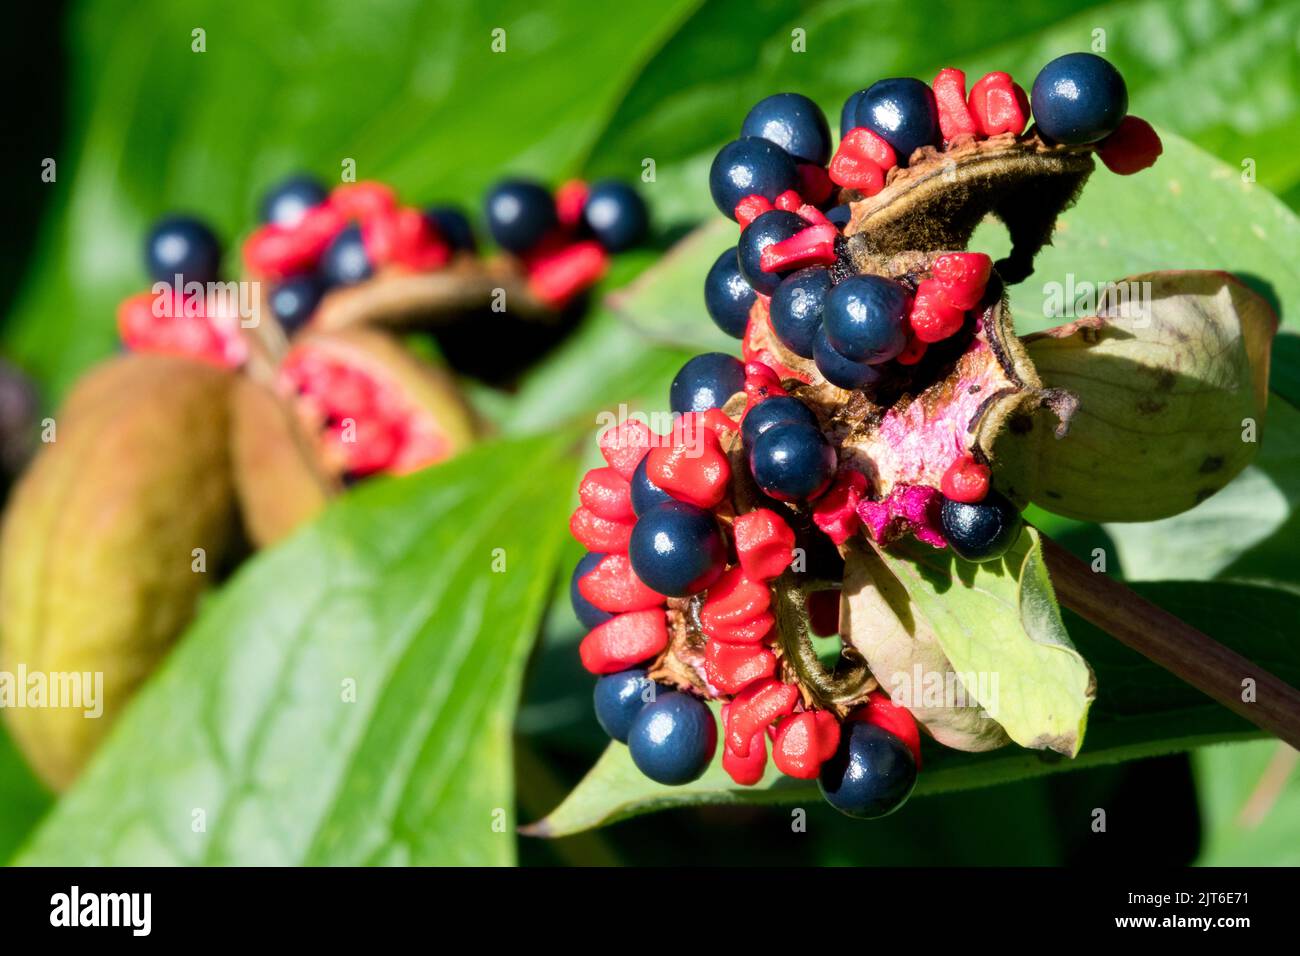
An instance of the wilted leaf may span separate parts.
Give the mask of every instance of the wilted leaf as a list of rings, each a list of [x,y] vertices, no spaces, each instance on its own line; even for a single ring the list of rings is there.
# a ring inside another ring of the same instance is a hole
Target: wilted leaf
[[[939,550],[910,539],[878,553],[907,590],[969,694],[1023,747],[1054,750],[1073,756],[1082,744],[1088,709],[1096,692],[1090,667],[1070,642],[1046,576],[1037,531],[1027,527],[1016,545],[999,560],[974,565],[956,558],[949,549]]]
[[[1219,578],[1283,583],[1300,587],[1300,561],[1296,560],[1300,529],[1300,411],[1274,393],[1258,433],[1259,453],[1252,463],[1222,491],[1191,510],[1157,522],[1107,525],[1105,529],[1115,545],[1125,578],[1132,580],[1202,579]]]
[[[900,680],[919,690],[924,687],[924,678],[937,679],[942,687],[958,679],[929,621],[883,558],[860,539],[851,539],[846,555],[841,604],[841,630],[888,692],[897,689]],[[965,751],[987,751],[1009,743],[1005,730],[972,698],[959,707],[955,701],[928,702],[920,692],[908,704],[912,714],[930,735],[945,746]]]

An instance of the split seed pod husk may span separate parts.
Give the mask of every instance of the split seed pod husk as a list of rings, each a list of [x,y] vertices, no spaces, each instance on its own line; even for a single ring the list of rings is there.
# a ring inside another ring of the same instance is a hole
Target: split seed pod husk
[[[248,381],[237,388],[233,401],[232,444],[236,485],[246,529],[252,542],[260,547],[272,545],[319,512],[345,485],[340,461],[320,434],[320,422],[312,421],[283,377],[271,382]],[[456,454],[475,440],[479,425],[446,370],[416,356],[390,335],[373,329],[357,327],[330,332],[310,332],[295,338],[288,359],[307,351],[385,382],[395,400],[408,410],[421,434],[436,441],[442,450],[437,460]],[[434,462],[409,462],[412,469]]]

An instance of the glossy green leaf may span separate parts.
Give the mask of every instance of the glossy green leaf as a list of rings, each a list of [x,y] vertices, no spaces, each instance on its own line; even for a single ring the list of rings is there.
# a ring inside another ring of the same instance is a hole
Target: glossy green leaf
[[[85,773],[35,835],[19,862],[31,864],[504,864],[514,860],[511,724],[524,661],[537,628],[566,531],[564,519],[576,474],[563,436],[482,446],[446,464],[400,480],[375,482],[344,499],[286,544],[253,560],[203,613],[176,651],[135,700]]]
[[[1087,739],[1078,757],[1071,759],[1049,752],[1028,751],[1013,746],[980,755],[926,745],[917,796],[995,785],[1025,778],[1187,750],[1214,742],[1245,739],[1259,734],[1251,725],[1069,612],[1065,615],[1070,637],[1096,670],[1099,695],[1090,715]],[[654,784],[636,771],[622,745],[612,744],[576,789],[545,819],[527,830],[535,835],[560,836],[652,811],[687,805],[792,803],[820,800],[815,785],[783,776],[769,765],[766,777],[754,788],[737,787],[716,761],[699,781],[677,788]],[[1294,622],[1300,614],[1300,595],[1268,588],[1228,583],[1169,582],[1137,585],[1136,590],[1289,681],[1300,680],[1300,650],[1294,642]]]

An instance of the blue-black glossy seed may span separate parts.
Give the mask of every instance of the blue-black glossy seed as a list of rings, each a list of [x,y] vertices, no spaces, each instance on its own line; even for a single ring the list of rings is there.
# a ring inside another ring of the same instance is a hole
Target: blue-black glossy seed
[[[308,209],[325,201],[328,197],[327,189],[315,178],[305,174],[297,174],[284,179],[271,188],[264,197],[260,206],[260,217],[262,222],[292,228],[300,222]]]
[[[705,280],[705,299],[706,309],[711,319],[722,331],[735,338],[743,338],[748,324],[749,313],[757,294],[740,272],[736,247],[732,247],[720,254],[710,269]]]
[[[724,353],[710,352],[695,356],[684,364],[670,386],[670,406],[672,411],[682,414],[707,411],[712,408],[721,408],[731,396],[743,389],[744,381],[744,365],[737,359]]]
[[[831,148],[829,128],[826,116],[817,104],[806,96],[795,93],[782,93],[769,96],[760,101],[747,114],[741,129],[742,136],[756,136],[776,143],[798,162],[823,166],[830,160]]]
[[[694,696],[674,691],[657,695],[656,701],[645,706],[635,718],[629,732],[628,745],[633,762],[641,772],[654,781],[668,785],[681,785],[699,778],[707,768],[715,753],[717,742],[717,726],[713,715],[706,704]]]
[[[770,321],[777,338],[794,353],[805,358],[812,358],[815,339],[823,320],[823,312],[832,287],[830,271],[822,267],[809,267],[792,273],[782,280],[772,295],[770,303]]]
[[[488,195],[485,202],[485,217],[490,234],[499,246],[514,253],[523,253],[535,246],[558,225],[554,198],[543,186],[530,180],[512,179],[497,184]]]
[[[744,416],[741,429],[743,442],[746,447],[751,447],[758,436],[770,428],[780,424],[801,424],[814,428],[820,427],[816,416],[804,403],[789,395],[768,397],[756,405]]]
[[[682,502],[670,501],[654,505],[639,516],[633,530],[629,547],[629,557],[633,570],[645,585],[666,596],[682,597],[706,588],[723,570],[727,556],[726,546],[715,517],[710,511]]]
[[[812,498],[824,491],[834,476],[837,465],[837,454],[819,428],[800,423],[785,423],[775,425],[759,434],[749,447],[748,461],[755,482],[764,493],[780,501],[798,501]]]
[[[909,747],[895,735],[874,724],[856,721],[844,726],[837,754],[823,764],[819,776],[819,788],[827,802],[844,814],[855,818],[872,819],[889,815],[904,804],[915,786],[917,775],[915,759]]]
[[[799,182],[797,167],[793,158],[776,144],[758,137],[746,136],[726,144],[716,156],[710,169],[709,182],[711,194],[717,208],[730,219],[735,219],[735,208],[741,199],[752,194],[761,195],[771,201],[787,190],[797,188]]]
[[[775,291],[781,280],[793,270],[777,272],[763,272],[761,265],[761,254],[766,247],[790,238],[807,227],[807,222],[794,213],[782,210],[770,210],[758,216],[742,231],[738,245],[738,261],[741,274],[755,291],[769,296]]]
[[[177,215],[163,218],[151,230],[146,240],[146,267],[151,279],[156,282],[174,283],[176,275],[181,275],[184,283],[193,282],[205,283],[217,280],[221,255],[220,245],[214,233],[203,221],[191,216]]]
[[[320,273],[328,285],[352,285],[372,277],[373,268],[366,251],[360,227],[354,224],[346,227],[332,240],[322,256],[319,268]]]
[[[1103,139],[1117,128],[1127,112],[1128,98],[1125,81],[1119,72],[1105,59],[1090,53],[1070,53],[1051,61],[1040,71],[1034,82],[1030,98],[1033,117],[1038,129],[1047,139],[1070,145],[1088,144]]]
[[[932,90],[925,82],[911,78],[891,78],[878,81],[862,93],[856,109],[856,125],[870,129],[885,139],[893,149],[900,166],[907,167],[910,155],[921,146],[940,144],[940,135],[937,104]]]
[[[645,202],[637,191],[624,182],[607,180],[595,183],[591,188],[582,213],[583,223],[604,249],[612,253],[623,252],[640,244],[648,233],[649,219]]]
[[[851,360],[837,352],[829,343],[824,326],[818,331],[814,346],[814,361],[819,371],[826,380],[837,387],[851,390],[868,388],[876,384],[882,376],[881,369],[877,366]]]

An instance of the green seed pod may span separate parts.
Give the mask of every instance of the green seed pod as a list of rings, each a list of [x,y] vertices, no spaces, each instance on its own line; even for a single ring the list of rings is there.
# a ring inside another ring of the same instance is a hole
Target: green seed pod
[[[89,675],[83,687],[99,697],[94,706],[16,706],[4,708],[11,733],[40,776],[55,789],[69,785],[122,708],[192,618],[197,601],[222,566],[237,539],[228,447],[228,396],[232,373],[186,359],[130,354],[111,361],[86,377],[56,417],[56,440],[43,446],[13,492],[0,534],[0,670],[44,676],[53,688],[57,674]]]

